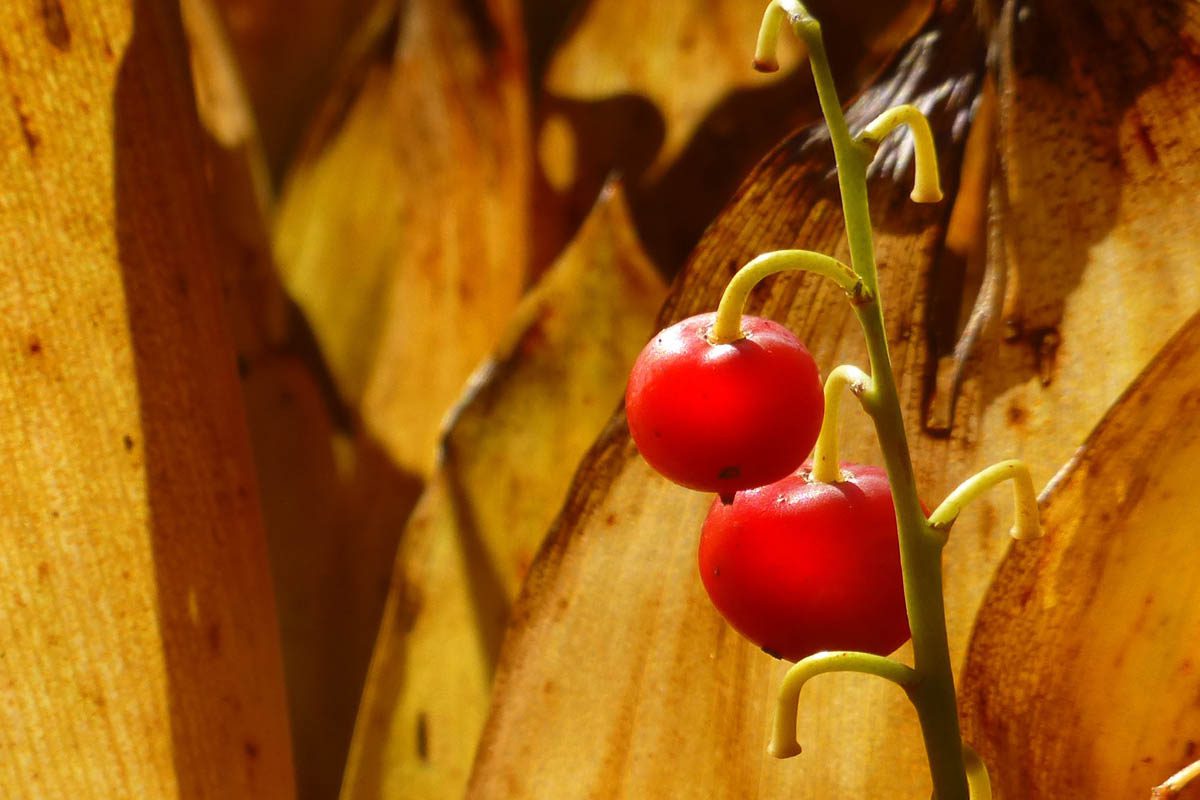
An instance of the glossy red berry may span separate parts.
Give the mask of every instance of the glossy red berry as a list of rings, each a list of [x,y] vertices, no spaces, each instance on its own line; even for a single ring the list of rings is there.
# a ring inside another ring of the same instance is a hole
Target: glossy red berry
[[[645,347],[634,365],[626,393],[626,410],[631,434],[644,458],[665,477],[693,489],[726,495],[773,482],[793,472],[811,452],[819,432],[824,410],[823,390],[817,366],[806,348],[787,328],[770,320],[746,316],[741,319],[744,338],[728,344],[713,344],[707,339],[716,315],[711,313],[688,318],[662,331]]]
[[[699,563],[702,580],[715,607],[736,630],[774,656],[794,661],[824,650],[857,650],[886,656],[909,638],[896,524],[888,481],[882,468],[844,464],[845,482],[813,483],[805,470],[772,484],[738,494],[732,504],[714,503],[704,524],[699,545]]]

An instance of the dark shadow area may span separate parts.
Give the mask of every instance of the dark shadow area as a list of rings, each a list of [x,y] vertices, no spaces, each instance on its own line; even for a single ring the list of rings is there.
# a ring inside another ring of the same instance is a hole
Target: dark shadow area
[[[538,103],[534,121],[535,153],[532,187],[531,275],[536,277],[548,269],[571,241],[594,205],[597,197],[612,175],[641,176],[653,161],[664,139],[666,126],[658,109],[646,98],[636,95],[623,95],[596,101],[577,101],[544,94]],[[545,126],[557,126],[558,140],[567,152],[547,154],[545,158],[572,160],[569,185],[556,188],[546,173],[543,157],[544,136],[552,136]]]
[[[260,297],[236,296],[245,285],[266,296],[283,297],[281,285],[233,278],[239,270],[250,270],[263,255],[225,227],[207,192],[209,180],[222,179],[196,113],[178,13],[174,6],[135,0],[133,35],[121,63],[114,96],[115,196],[118,241],[142,420],[142,441],[125,441],[144,460],[174,756],[181,797],[282,796],[295,774],[299,798],[336,797],[401,531],[421,488],[421,481],[399,470],[376,443],[355,433],[359,423],[341,401],[305,319],[286,297],[286,332],[281,342],[253,338],[272,326],[257,319],[240,325],[228,315],[255,314]],[[294,754],[287,753],[273,641],[281,627]],[[334,451],[334,434],[350,441],[349,462]],[[230,343],[228,330],[249,333],[250,341]],[[267,532],[266,554],[258,537],[260,513]],[[274,605],[264,598],[273,576]],[[248,421],[254,471],[245,436]],[[228,735],[213,741],[214,726]]]
[[[489,553],[476,517],[469,487],[465,485],[458,464],[458,456],[448,438],[443,447],[444,458],[442,471],[445,479],[449,503],[453,512],[468,576],[468,587],[477,622],[476,628],[490,670],[494,673],[511,610],[511,603],[506,593],[500,567]]]
[[[706,114],[680,155],[659,175],[647,174],[663,142],[666,127],[658,109],[648,99],[634,94],[588,102],[559,98],[542,92],[541,82],[549,57],[545,49],[568,38],[585,8],[576,0],[536,26],[537,45],[531,49],[535,145],[548,119],[566,120],[574,142],[575,168],[569,188],[554,190],[538,163],[535,173],[534,217],[540,230],[535,232],[534,274],[543,269],[569,241],[609,177],[615,173],[623,176],[641,241],[650,256],[668,279],[676,276],[705,229],[721,212],[752,168],[784,137],[820,117],[810,72],[803,62],[788,76],[765,87],[733,90]],[[814,13],[821,17],[842,97],[852,97],[871,76],[863,73],[864,43],[872,42],[913,5],[907,0],[896,0],[874,6],[869,14],[833,3],[811,3]],[[746,69],[749,76],[754,42],[746,42]]]
[[[210,215],[205,208],[202,150],[177,6],[134,0],[132,14],[133,32],[119,69],[114,97],[114,188],[118,254],[122,270],[141,417],[141,442],[129,436],[125,446],[144,460],[151,543],[156,572],[158,620],[166,672],[173,755],[180,797],[284,796],[290,783],[290,762],[274,645],[259,638],[274,626],[269,607],[254,607],[267,571],[260,544],[245,539],[258,529],[254,476],[249,469],[232,353],[225,348]]]

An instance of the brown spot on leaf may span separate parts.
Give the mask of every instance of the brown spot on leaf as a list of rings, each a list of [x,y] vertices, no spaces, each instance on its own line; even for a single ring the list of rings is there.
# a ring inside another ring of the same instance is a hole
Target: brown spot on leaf
[[[1006,413],[1006,418],[1009,424],[1013,426],[1020,426],[1028,419],[1028,411],[1018,402],[1015,401],[1008,406]]]
[[[40,0],[40,12],[46,38],[55,48],[64,52],[70,48],[71,40],[71,35],[60,0]]]
[[[40,138],[32,127],[30,116],[26,112],[19,98],[14,97],[13,100],[14,109],[18,117],[24,140],[28,151],[31,157],[36,155],[36,152],[40,144]]]
[[[1043,386],[1049,386],[1053,381],[1056,372],[1057,362],[1057,350],[1061,343],[1061,337],[1056,327],[1047,327],[1032,331],[1029,335],[1029,341],[1033,349],[1035,358],[1038,375]]]
[[[415,736],[416,752],[419,759],[423,762],[427,762],[429,757],[428,742],[428,717],[426,713],[422,711],[417,714]]]

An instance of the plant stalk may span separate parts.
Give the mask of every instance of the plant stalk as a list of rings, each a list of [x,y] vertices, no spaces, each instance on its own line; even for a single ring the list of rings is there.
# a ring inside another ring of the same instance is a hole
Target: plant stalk
[[[936,800],[970,800],[945,621],[941,561],[943,538],[930,527],[919,501],[886,334],[879,295],[866,181],[869,153],[851,135],[838,99],[818,23],[795,0],[782,0],[778,7],[787,12],[797,34],[807,46],[820,104],[830,132],[836,162],[852,268],[861,278],[872,298],[855,309],[868,344],[872,383],[863,401],[874,421],[892,491],[897,520],[906,600],[918,681],[911,691],[920,721]]]

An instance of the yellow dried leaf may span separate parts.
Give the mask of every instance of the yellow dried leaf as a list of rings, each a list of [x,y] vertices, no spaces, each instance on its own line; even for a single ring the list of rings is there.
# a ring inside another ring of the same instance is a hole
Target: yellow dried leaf
[[[6,470],[0,493],[0,684],[4,686],[0,730],[0,797],[290,798],[294,793],[283,681],[265,539],[237,381],[234,348],[223,316],[218,264],[236,254],[209,211],[203,166],[204,147],[188,80],[186,51],[177,7],[165,3],[63,0],[0,6],[0,68],[12,112],[0,126],[3,148],[0,230],[5,258],[0,271],[0,420],[0,458]]]
[[[510,0],[495,0],[473,15],[466,3],[406,2],[393,59],[369,64],[355,73],[362,87],[342,118],[321,120],[308,149],[290,175],[281,205],[275,242],[286,284],[308,317],[344,398],[361,413],[367,432],[379,439],[401,468],[424,475],[432,469],[440,421],[479,361],[490,351],[518,301],[527,279],[529,148],[525,71],[516,4]]]
[[[964,732],[988,764],[997,798],[1147,797],[1151,787],[1195,759],[1200,735],[1200,709],[1196,704],[1200,655],[1200,588],[1193,578],[1200,567],[1195,520],[1200,519],[1200,495],[1193,489],[1200,456],[1200,318],[1193,318],[1110,412],[1043,499],[1044,540],[1018,546],[1005,558],[977,619],[963,674]]]
[[[486,710],[495,659],[509,610],[526,570],[566,492],[571,468],[588,448],[622,393],[627,372],[649,333],[666,288],[638,245],[619,186],[605,193],[574,242],[523,303],[496,354],[479,373],[456,412],[444,442],[443,460],[404,534],[385,622],[377,645],[343,791],[344,797],[461,798]]]

